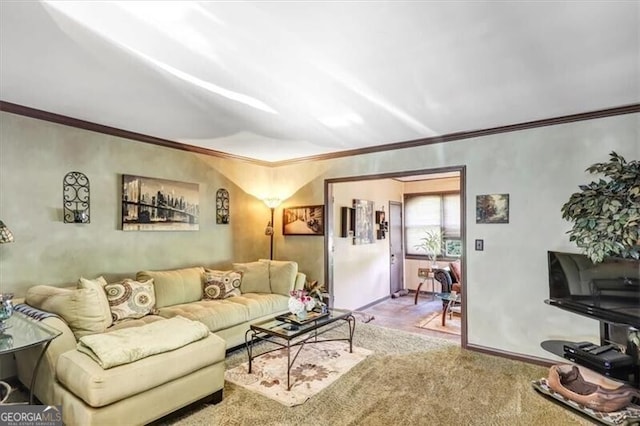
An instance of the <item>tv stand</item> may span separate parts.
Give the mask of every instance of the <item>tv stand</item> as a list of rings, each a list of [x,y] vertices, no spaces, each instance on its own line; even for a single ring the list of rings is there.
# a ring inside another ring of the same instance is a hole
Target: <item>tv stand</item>
[[[564,358],[568,361],[585,367],[608,378],[639,388],[640,388],[640,371],[638,367],[637,361],[630,365],[623,366],[616,368],[608,368],[596,366],[593,362],[570,353],[565,350],[565,346],[573,346],[576,342],[561,340],[548,340],[541,343],[542,348],[553,354]]]

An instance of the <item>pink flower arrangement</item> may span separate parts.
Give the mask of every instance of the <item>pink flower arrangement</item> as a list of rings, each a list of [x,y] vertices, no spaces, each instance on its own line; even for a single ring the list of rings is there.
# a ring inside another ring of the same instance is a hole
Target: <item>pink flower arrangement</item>
[[[315,300],[311,297],[303,290],[295,290],[290,292],[290,298],[288,302],[288,307],[290,311],[295,314],[304,310],[311,311],[315,305]]]

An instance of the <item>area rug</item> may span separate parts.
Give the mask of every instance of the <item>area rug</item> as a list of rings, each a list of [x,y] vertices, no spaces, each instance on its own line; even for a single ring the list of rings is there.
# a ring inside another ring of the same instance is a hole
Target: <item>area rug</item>
[[[415,324],[417,327],[441,332],[450,334],[461,335],[461,318],[459,315],[453,314],[451,318],[447,315],[445,326],[442,326],[442,312],[432,312],[425,318]]]
[[[253,360],[251,373],[248,373],[248,361],[225,372],[225,379],[230,382],[263,395],[289,407],[300,405],[334,382],[373,352],[365,348],[353,347],[353,353],[349,353],[349,346],[347,342],[330,341],[304,345],[292,366],[290,376],[291,389],[287,391],[287,352],[285,348],[260,356]],[[291,349],[291,357],[295,356],[298,346]]]
[[[539,394],[531,385],[532,380],[547,376],[548,368],[462,349],[459,344],[444,339],[377,326],[373,322],[366,324],[357,323],[353,343],[374,352],[328,387],[303,404],[289,407],[225,380],[223,401],[214,405],[200,405],[186,412],[163,420],[160,425],[198,426],[221,425],[238,426],[247,425],[274,426],[386,426],[393,425],[414,426],[437,425],[510,426],[594,425],[590,421]],[[229,369],[247,361],[246,350],[237,350],[227,356],[226,362]],[[338,338],[344,336],[346,325],[326,333],[325,337]]]

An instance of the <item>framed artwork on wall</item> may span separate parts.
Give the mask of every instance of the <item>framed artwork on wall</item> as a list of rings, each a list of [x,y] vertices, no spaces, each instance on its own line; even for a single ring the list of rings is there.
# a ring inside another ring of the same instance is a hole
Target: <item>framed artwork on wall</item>
[[[500,224],[509,223],[509,194],[492,194],[488,195],[476,195],[476,223],[481,224]]]
[[[446,239],[445,242],[445,257],[461,257],[462,253],[462,241],[459,239]]]
[[[122,184],[122,230],[127,231],[194,231],[199,230],[199,185],[195,183],[188,183],[163,179],[137,176],[133,175],[123,175]]]
[[[283,208],[283,235],[303,235],[320,236],[324,235],[324,205],[313,205],[311,206],[303,206]]]
[[[363,244],[373,244],[375,241],[374,230],[375,232],[374,214],[375,210],[373,201],[354,199],[353,202],[353,207],[355,211],[355,217],[354,244],[358,245]]]

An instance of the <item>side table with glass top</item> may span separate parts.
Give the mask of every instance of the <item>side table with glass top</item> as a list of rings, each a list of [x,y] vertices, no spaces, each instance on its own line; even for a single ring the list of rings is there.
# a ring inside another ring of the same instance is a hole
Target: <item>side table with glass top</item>
[[[47,349],[52,340],[59,336],[61,332],[45,324],[14,311],[13,315],[6,321],[7,327],[0,335],[0,355],[18,352],[36,346],[42,346],[40,354],[35,365],[31,380],[29,391],[29,404],[33,404],[34,397],[33,392],[40,364]]]
[[[431,285],[431,289],[432,299],[433,301],[433,294],[435,290],[435,286],[434,269],[430,268],[418,268],[418,276],[421,280],[416,290],[415,298],[414,300],[414,304],[417,304],[419,294],[422,286],[428,281],[429,281]]]
[[[447,303],[443,306],[442,317],[442,326],[444,327],[446,323],[446,315],[450,313],[453,306],[460,303],[461,299],[461,294],[454,292],[449,293],[436,293],[436,297]]]

